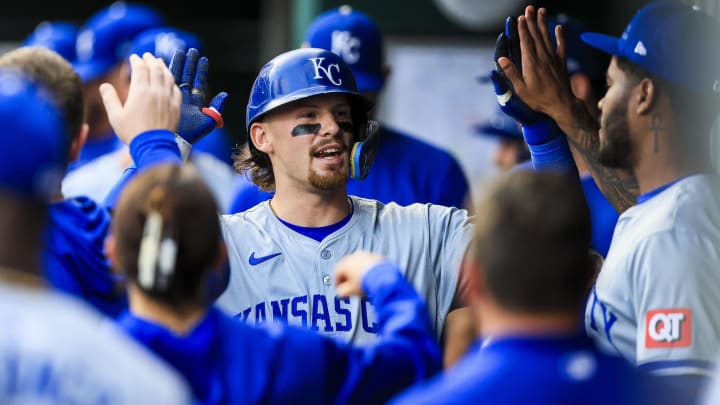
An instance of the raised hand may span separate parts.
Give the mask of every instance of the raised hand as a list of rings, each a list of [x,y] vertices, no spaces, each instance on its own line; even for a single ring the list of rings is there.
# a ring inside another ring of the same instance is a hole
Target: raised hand
[[[562,114],[569,114],[575,101],[567,74],[565,56],[565,42],[560,24],[556,28],[557,48],[553,48],[553,42],[549,32],[546,20],[546,10],[542,7],[536,14],[534,6],[527,6],[523,16],[517,18],[517,29],[521,56],[519,61],[511,55],[498,55],[496,62],[499,69],[511,84],[515,94],[531,109],[549,115],[557,122],[559,117],[568,118]]]
[[[116,133],[127,145],[139,134],[150,130],[163,129],[175,132],[178,127],[182,97],[180,90],[176,84],[173,76],[162,60],[146,52],[141,58],[136,55],[130,55],[131,71],[131,79],[127,99],[123,105],[115,89],[110,83],[102,83],[99,89],[111,125]]]
[[[362,284],[364,276],[371,268],[385,260],[382,256],[367,252],[356,252],[342,258],[335,267],[335,278],[337,293],[340,297],[355,296],[361,296],[365,294]]]
[[[177,134],[190,144],[194,144],[214,129],[223,126],[222,114],[225,101],[228,95],[226,92],[220,92],[211,100],[208,107],[204,107],[207,88],[207,78],[209,66],[209,60],[205,57],[201,57],[197,49],[191,48],[185,53],[180,50],[176,51],[170,64],[170,70],[182,93],[182,106],[180,120],[177,130]]]

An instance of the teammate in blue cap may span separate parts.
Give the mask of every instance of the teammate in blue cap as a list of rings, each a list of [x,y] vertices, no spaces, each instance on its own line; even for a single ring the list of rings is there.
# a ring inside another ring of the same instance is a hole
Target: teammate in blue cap
[[[98,86],[104,82],[112,83],[123,95],[127,86],[120,87],[129,78],[129,73],[123,69],[123,62],[127,55],[131,43],[140,32],[165,24],[165,16],[158,10],[150,6],[140,3],[117,1],[96,12],[81,25],[76,42],[77,58],[72,62],[85,87],[85,100],[87,111],[87,119],[90,129],[87,142],[81,151],[79,158],[68,167],[71,171],[105,154],[120,149],[124,145],[113,132],[109,123],[98,92]]]
[[[304,329],[285,327],[272,321],[258,329],[227,316],[207,300],[204,287],[208,278],[226,258],[214,197],[195,169],[188,165],[161,165],[135,177],[125,190],[117,206],[108,250],[115,266],[129,277],[130,310],[118,320],[125,330],[182,372],[192,387],[196,401],[203,404],[309,404],[382,403],[399,390],[432,374],[440,369],[440,352],[433,336],[426,306],[395,265],[376,255],[360,254],[342,260],[332,276],[342,297],[369,294],[378,314],[377,327],[380,337],[376,343],[357,348]]]
[[[386,203],[394,201],[401,205],[419,202],[458,207],[468,207],[472,205],[468,182],[462,168],[454,156],[444,150],[425,142],[414,136],[402,133],[385,125],[380,125],[377,135],[378,141],[377,151],[372,169],[364,181],[351,179],[347,185],[348,194],[378,200]],[[384,63],[384,45],[380,29],[368,15],[346,5],[322,13],[311,23],[306,32],[304,45],[328,50],[339,55],[352,70],[359,92],[375,104],[391,71]],[[235,213],[252,207],[259,201],[270,198],[270,194],[258,195],[257,187],[248,184],[241,177],[238,196],[232,206]]]
[[[46,290],[42,276],[42,250],[48,199],[59,189],[69,149],[69,126],[53,97],[53,92],[33,83],[31,78],[14,69],[3,66],[0,70],[0,121],[2,125],[0,156],[0,308],[0,361],[3,370],[0,374],[0,397],[3,403],[106,403],[131,404],[144,402],[190,404],[190,396],[186,384],[177,373],[127,336],[88,305],[69,297]],[[156,111],[147,105],[146,113],[158,123]],[[136,126],[144,118],[135,115]],[[54,56],[67,64],[60,55]]]
[[[50,49],[56,52],[72,63],[76,57],[76,42],[78,31],[78,25],[72,22],[66,21],[43,21],[37,25],[33,31],[22,41],[21,46],[42,46]]]
[[[601,114],[599,123],[572,94],[563,63],[564,45],[560,40],[557,52],[545,45],[552,42],[545,26],[545,10],[529,7],[517,23],[522,53],[522,73],[506,56],[498,59],[499,70],[511,81],[515,93],[508,93],[509,98],[518,97],[527,107],[550,116],[583,156],[607,197],[622,209],[609,251],[587,306],[586,330],[606,348],[621,354],[635,364],[658,374],[697,393],[712,370],[720,340],[720,297],[717,293],[720,283],[720,182],[713,171],[709,153],[710,129],[720,110],[720,53],[707,51],[715,48],[720,37],[720,24],[702,11],[678,2],[658,1],[645,6],[636,13],[620,38],[585,32],[581,38],[587,43],[613,56],[607,71],[608,92],[598,104]],[[637,203],[632,187],[617,170],[631,171],[637,181]],[[552,143],[558,138],[548,137],[545,142]],[[563,30],[556,29],[559,39]]]
[[[591,257],[591,220],[584,196],[574,179],[562,172],[521,170],[503,174],[487,192],[475,211],[476,232],[464,270],[470,280],[470,306],[480,325],[479,336],[475,345],[455,366],[430,380],[412,388],[388,403],[395,404],[434,404],[441,403],[464,404],[494,403],[501,404],[677,404],[677,393],[664,388],[659,381],[635,368],[622,357],[603,353],[591,339],[585,335],[577,314],[582,307],[595,274]]]

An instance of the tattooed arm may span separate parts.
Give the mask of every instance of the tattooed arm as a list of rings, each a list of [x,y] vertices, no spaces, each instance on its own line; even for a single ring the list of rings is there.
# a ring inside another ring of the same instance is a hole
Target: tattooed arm
[[[553,49],[545,18],[546,11],[541,8],[536,14],[534,6],[527,6],[524,15],[518,18],[517,27],[521,53],[522,73],[509,58],[502,57],[497,60],[497,64],[512,84],[516,94],[532,109],[549,115],[566,135],[574,155],[582,157],[601,191],[620,213],[635,204],[638,191],[637,183],[633,174],[624,170],[608,168],[601,165],[598,160],[599,140],[598,130],[599,124],[585,107],[584,103],[573,95],[566,69],[565,56],[565,45],[560,26],[556,27],[556,36],[558,40],[557,50]]]
[[[617,211],[621,213],[636,203],[636,198],[639,193],[637,181],[632,171],[605,167],[599,163],[598,155],[599,145],[599,124],[587,110],[582,100],[576,99],[572,104],[570,117],[564,125],[558,121],[559,126],[567,136],[568,143],[573,151],[573,156],[582,158],[601,191]]]

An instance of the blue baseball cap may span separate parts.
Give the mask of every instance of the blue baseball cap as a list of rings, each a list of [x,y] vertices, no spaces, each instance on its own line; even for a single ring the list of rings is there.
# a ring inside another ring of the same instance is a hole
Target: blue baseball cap
[[[475,127],[475,132],[480,135],[487,136],[510,141],[523,141],[523,135],[517,122],[506,114],[501,111],[498,111],[488,120],[476,126]]]
[[[713,18],[698,9],[676,1],[663,1],[654,2],[640,9],[634,16],[620,38],[614,37],[599,33],[583,33],[581,37],[584,42],[609,54],[626,58],[653,74],[675,85],[701,93],[720,93],[720,52],[716,51],[720,37],[720,23]]]
[[[364,13],[354,10],[348,4],[338,8],[327,11],[318,16],[311,24],[306,32],[305,45],[314,48],[326,49],[342,57],[345,62],[351,69],[355,77],[359,92],[368,92],[379,91],[384,85],[383,63],[384,57],[384,49],[381,32],[372,19]]]
[[[78,25],[72,22],[60,21],[43,21],[22,41],[21,46],[38,46],[47,48],[54,51],[70,62],[74,61],[76,57],[76,40],[78,32]]]
[[[61,114],[50,95],[45,89],[33,83],[29,77],[14,69],[0,68],[0,121],[4,125],[0,135],[0,189],[24,196],[44,200],[59,190],[66,163],[68,149],[66,132],[67,128]]]
[[[581,36],[583,32],[588,31],[586,24],[581,21],[564,14],[559,14],[547,21],[548,27],[554,42],[556,41],[555,34],[555,26],[562,25],[566,48],[566,59],[568,74],[583,73],[593,79],[604,78],[609,62],[609,58],[604,54],[595,48],[591,47],[581,40]]]
[[[148,29],[161,26],[165,21],[165,17],[158,11],[146,5],[129,3],[118,1],[94,14],[80,29],[76,44],[77,58],[74,62],[73,66],[84,83],[102,76],[123,60],[127,55],[132,42],[138,34]]]
[[[194,34],[174,27],[164,26],[165,27],[154,28],[144,31],[137,36],[133,42],[129,50],[128,55],[133,54],[141,55],[146,52],[148,52],[164,60],[166,64],[169,64],[176,50],[186,51],[190,48],[195,48],[203,55],[203,47],[200,38]]]

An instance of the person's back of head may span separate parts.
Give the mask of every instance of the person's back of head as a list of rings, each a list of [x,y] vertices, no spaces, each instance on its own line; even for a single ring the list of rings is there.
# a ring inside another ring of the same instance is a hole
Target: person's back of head
[[[96,12],[81,26],[78,35],[76,45],[77,58],[73,65],[84,83],[100,78],[116,66],[126,57],[129,46],[138,34],[148,29],[161,26],[165,21],[165,16],[159,11],[150,6],[139,3],[117,1]]]
[[[509,312],[530,313],[557,313],[576,314],[584,301],[590,280],[594,273],[591,251],[591,226],[588,208],[577,180],[561,172],[512,171],[499,179],[476,208],[475,224],[476,228],[471,251],[485,280],[489,293],[498,306]]]
[[[383,38],[378,26],[367,14],[353,9],[349,6],[345,5],[335,9],[329,10],[316,17],[306,31],[304,46],[326,49],[340,56],[351,68],[355,78],[359,93],[378,93],[382,88],[385,81],[384,51]]]
[[[119,270],[125,273],[134,287],[139,288],[146,295],[157,301],[178,309],[190,306],[205,305],[205,290],[208,272],[220,263],[222,244],[218,214],[219,210],[211,192],[192,165],[159,165],[139,175],[124,189],[115,211],[112,233],[114,244],[113,264]]]
[[[78,31],[78,25],[72,22],[66,21],[43,21],[21,42],[21,46],[39,46],[48,48],[58,53],[69,62],[73,62],[76,57],[76,42]]]
[[[27,271],[38,271],[40,242],[46,214],[45,202],[58,188],[63,174],[67,149],[66,125],[50,93],[17,70],[0,67],[0,121],[3,125],[0,153],[0,267],[9,267]]]
[[[68,61],[63,58],[59,54],[48,48],[36,46],[27,46],[12,50],[0,55],[0,67],[13,68],[21,71],[37,82],[42,84],[52,95],[61,112],[68,126],[68,130],[63,132],[69,136],[67,141],[69,146],[80,134],[84,123],[84,98],[81,80]]]

